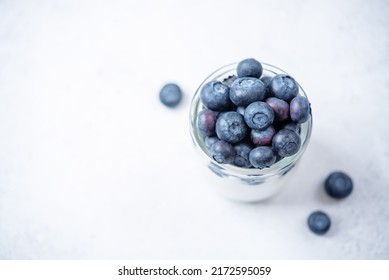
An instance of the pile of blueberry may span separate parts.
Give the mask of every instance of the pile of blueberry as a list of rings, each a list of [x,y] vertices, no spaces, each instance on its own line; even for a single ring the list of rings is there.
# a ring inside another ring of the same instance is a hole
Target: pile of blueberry
[[[202,88],[200,94],[201,101],[205,108],[198,113],[197,127],[213,159],[222,164],[232,164],[244,168],[261,168],[269,167],[282,158],[291,156],[297,153],[301,147],[300,130],[300,125],[308,120],[311,113],[309,100],[304,96],[299,95],[299,87],[296,81],[288,75],[278,74],[273,77],[262,76],[263,70],[261,63],[254,59],[250,58],[244,60],[239,63],[236,70],[237,76],[231,76],[222,81],[215,80],[207,83]]]

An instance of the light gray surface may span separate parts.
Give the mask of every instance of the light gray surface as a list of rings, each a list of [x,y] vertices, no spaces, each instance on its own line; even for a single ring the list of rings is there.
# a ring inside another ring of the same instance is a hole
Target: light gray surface
[[[123,258],[237,258],[309,259],[313,258],[358,259],[389,258],[389,131],[387,123],[389,119],[389,5],[387,1],[197,1],[190,3],[177,1],[73,1],[0,1],[0,259]],[[248,57],[253,57],[278,66],[293,75],[303,86],[311,100],[314,117],[314,130],[310,145],[293,181],[275,199],[259,204],[240,204],[225,200],[211,191],[205,176],[208,171],[192,147],[188,130],[188,115],[191,96],[204,78],[218,67]],[[355,181],[355,192],[343,201],[334,201],[326,197],[321,186],[326,175],[335,168],[347,171]],[[177,81],[186,93],[181,107],[170,111],[159,103],[158,90],[167,81]],[[315,208],[329,212],[334,225],[326,236],[318,237],[307,230],[306,218]]]

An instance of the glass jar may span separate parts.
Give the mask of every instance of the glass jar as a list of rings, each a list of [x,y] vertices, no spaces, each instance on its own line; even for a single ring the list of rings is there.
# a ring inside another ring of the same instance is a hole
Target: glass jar
[[[203,105],[200,99],[200,93],[204,85],[213,80],[221,81],[233,75],[237,76],[236,71],[237,63],[232,63],[217,70],[204,80],[196,92],[192,100],[190,110],[190,133],[195,147],[204,160],[208,167],[215,174],[209,173],[209,184],[224,196],[234,200],[249,202],[253,202],[263,200],[269,198],[278,192],[281,188],[285,186],[291,178],[295,166],[305,151],[309,142],[312,129],[312,115],[305,123],[301,124],[300,130],[301,144],[300,150],[292,156],[283,158],[268,168],[261,169],[251,168],[243,168],[235,166],[231,164],[220,164],[213,159],[208,150],[199,132],[196,124],[198,113],[203,109]],[[286,72],[270,64],[262,63],[263,68],[263,72],[262,76],[268,76],[272,77],[278,74],[287,74]],[[306,96],[305,92],[299,84],[299,95]]]

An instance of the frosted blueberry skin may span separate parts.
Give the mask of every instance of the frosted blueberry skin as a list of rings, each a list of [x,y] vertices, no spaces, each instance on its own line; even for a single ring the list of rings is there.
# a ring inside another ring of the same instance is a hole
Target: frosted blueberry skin
[[[221,113],[218,118],[216,122],[216,133],[219,139],[223,140],[227,142],[235,144],[242,140],[246,137],[248,130],[247,126],[242,115],[236,112],[229,112]]]
[[[307,220],[308,226],[312,232],[316,234],[321,235],[325,234],[329,229],[331,225],[331,221],[328,215],[325,213],[321,211],[316,211],[312,213],[311,213]]]
[[[290,105],[290,116],[292,120],[296,123],[303,123],[307,121],[309,117],[310,113],[310,104],[307,98],[303,96],[297,96],[291,100]]]
[[[279,122],[283,122],[287,120],[289,117],[289,104],[285,101],[281,99],[274,97],[269,97],[271,98],[267,98],[265,102],[273,109],[275,117],[275,121]]]
[[[160,100],[165,106],[169,107],[173,107],[177,106],[180,102],[182,98],[182,92],[180,88],[177,84],[171,83],[167,83],[169,84],[164,85],[160,91],[159,96]]]
[[[235,157],[235,151],[234,147],[230,144],[222,140],[219,140],[211,146],[210,151],[211,155],[214,160],[220,164],[225,164],[232,163]]]
[[[231,102],[229,96],[229,87],[226,85],[218,81],[211,81],[203,86],[200,93],[200,98],[202,103],[209,109],[215,111],[225,111],[229,109],[231,105]]]
[[[252,165],[256,168],[262,169],[266,167],[269,167],[274,164],[276,160],[276,156],[274,155],[273,151],[270,147],[264,146],[254,148],[250,153],[249,156],[249,160]]]
[[[247,106],[245,111],[244,118],[248,126],[253,129],[261,130],[265,129],[271,125],[273,125],[272,124],[274,120],[274,113],[271,107],[266,103],[261,101],[257,101],[257,102],[252,103],[248,106]]]
[[[251,77],[258,78],[262,75],[263,69],[263,68],[260,62],[252,58],[242,60],[238,65],[237,68],[237,73],[239,78],[244,77]]]
[[[220,140],[218,137],[214,136],[207,136],[206,138],[205,136],[204,142],[207,148],[210,149],[211,146],[215,143]]]
[[[271,96],[276,97],[283,100],[287,102],[290,102],[293,98],[297,96],[299,89],[297,83],[293,78],[288,75],[282,74],[276,74],[278,75],[274,76],[269,85],[269,89]]]
[[[229,95],[232,102],[237,106],[246,106],[256,101],[260,101],[264,99],[266,93],[265,86],[261,80],[254,78],[248,77],[243,78],[239,78],[234,81],[231,86]]]
[[[294,132],[294,131],[286,129],[283,129],[279,131],[273,136],[272,142],[272,146],[275,152],[282,157],[286,157],[291,156],[295,154],[299,151],[301,145],[301,141],[299,135]]]
[[[276,132],[275,128],[272,125],[264,130],[251,130],[250,137],[254,145],[259,146],[266,146],[271,144],[272,143],[272,139]]]
[[[339,171],[335,171],[337,172],[333,172],[326,178],[325,183],[325,190],[328,195],[332,197],[337,199],[341,199],[346,197],[351,194],[351,193],[353,189],[353,182],[350,176],[349,177],[346,173]]]
[[[249,160],[249,155],[251,151],[254,147],[250,144],[245,142],[243,142],[236,144],[234,147],[236,154],[233,162],[236,166],[244,168],[248,168],[252,167],[252,166]]]

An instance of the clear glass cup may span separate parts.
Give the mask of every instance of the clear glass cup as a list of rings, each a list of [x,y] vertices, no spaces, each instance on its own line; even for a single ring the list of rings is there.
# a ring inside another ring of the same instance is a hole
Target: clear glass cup
[[[284,186],[290,181],[295,166],[302,156],[306,149],[310,139],[312,128],[312,115],[306,122],[301,125],[300,138],[301,136],[301,146],[299,151],[292,156],[283,158],[268,168],[261,169],[251,168],[243,168],[228,164],[220,164],[213,159],[200,135],[196,124],[198,113],[203,109],[203,105],[200,99],[200,93],[203,86],[207,83],[213,80],[223,81],[224,79],[236,74],[236,68],[239,63],[234,63],[225,66],[217,70],[204,80],[195,93],[191,103],[190,112],[190,133],[195,147],[204,160],[208,167],[215,174],[209,173],[213,176],[208,176],[209,184],[214,188],[222,195],[234,200],[246,202],[253,202],[267,199],[273,196]],[[263,72],[262,76],[268,76],[272,77],[278,74],[287,74],[286,72],[270,64],[262,63],[263,68]],[[299,84],[299,95],[306,96],[305,92]]]

